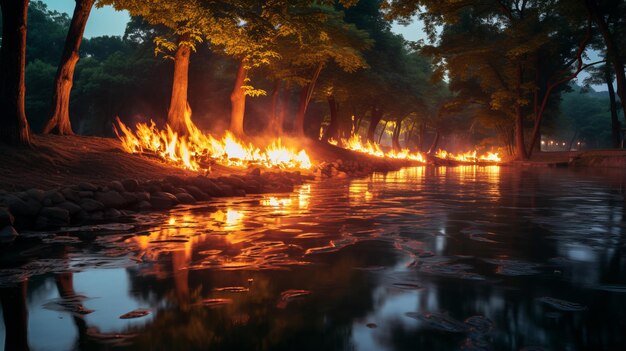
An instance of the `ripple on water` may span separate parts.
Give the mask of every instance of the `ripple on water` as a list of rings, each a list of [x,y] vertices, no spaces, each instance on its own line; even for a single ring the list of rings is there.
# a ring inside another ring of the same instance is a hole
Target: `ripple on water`
[[[584,311],[587,310],[586,306],[578,303],[550,297],[541,297],[536,299],[538,303],[539,302],[548,305],[548,306],[561,311],[572,312]]]
[[[418,321],[422,322],[425,327],[431,329],[447,332],[456,333],[466,333],[469,329],[468,325],[462,322],[457,320],[450,316],[444,313],[436,312],[407,312],[405,315],[411,318],[417,319]]]

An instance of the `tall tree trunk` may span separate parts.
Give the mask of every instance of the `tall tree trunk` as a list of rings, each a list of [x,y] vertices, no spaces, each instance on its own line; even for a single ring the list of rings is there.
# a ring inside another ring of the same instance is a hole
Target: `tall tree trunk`
[[[76,4],[65,44],[61,60],[55,77],[52,104],[52,115],[43,130],[44,134],[53,133],[61,135],[73,135],[69,112],[69,106],[71,89],[73,84],[73,77],[76,64],[79,59],[79,50],[85,28],[90,12],[95,0],[76,0]]]
[[[277,135],[277,131],[278,113],[278,104],[280,93],[280,87],[281,79],[275,79],[274,82],[271,97],[270,119],[269,123],[268,128],[271,134]]]
[[[615,73],[617,85],[617,95],[619,96],[622,107],[622,111],[626,114],[626,75],[624,62],[622,58],[619,46],[616,43],[614,36],[610,31],[608,24],[604,16],[600,12],[596,0],[585,0],[587,8],[598,28],[598,29],[604,40],[607,51],[607,60],[613,65],[613,69]]]
[[[339,127],[339,122],[337,104],[333,94],[327,96],[327,100],[329,105],[330,113],[330,123],[323,135],[322,141],[327,142],[331,138],[337,139],[337,135]]]
[[[28,326],[27,293],[27,289],[28,279],[19,283],[14,287],[6,287],[0,288],[0,300],[3,312],[3,316],[5,329],[5,339],[4,350],[29,350],[28,341]],[[3,5],[3,14],[5,9]]]
[[[242,60],[239,66],[233,91],[230,96],[231,104],[231,118],[229,130],[234,134],[240,137],[245,135],[243,123],[244,123],[245,105],[246,95],[243,87],[248,73],[248,69],[245,62]]]
[[[621,124],[618,117],[617,105],[615,95],[610,69],[606,65],[605,70],[605,78],[608,90],[610,102],[611,119],[612,131],[612,146],[615,148],[621,148]]]
[[[394,127],[394,130],[392,136],[392,146],[394,150],[399,151],[401,148],[400,142],[399,140],[402,122],[403,122],[403,119],[398,119]]]
[[[389,121],[385,121],[385,122],[381,131],[378,138],[378,144],[380,144],[383,136],[385,132],[388,122]]]
[[[310,81],[307,85],[303,87],[300,94],[300,98],[298,110],[296,116],[294,123],[294,127],[293,131],[295,135],[302,136],[304,135],[304,124],[306,112],[311,98],[313,94],[316,82],[319,77],[321,71],[324,65],[321,62],[315,69],[313,73],[312,77]]]
[[[167,124],[176,132],[180,135],[186,135],[188,132],[188,118],[190,118],[187,112],[188,102],[188,72],[191,50],[189,46],[184,43],[188,38],[184,36],[179,38],[178,47],[174,57],[174,71],[170,104],[168,112]]]
[[[433,142],[430,147],[427,153],[427,154],[431,155],[435,153],[437,149],[439,142],[440,138],[440,134],[438,130],[436,130],[435,138],[434,138]]]
[[[30,132],[24,108],[25,88],[25,64],[28,0],[0,0],[0,6],[2,14],[2,45],[0,51],[0,142],[12,145],[30,145]]]
[[[519,160],[524,160],[528,159],[524,137],[524,131],[523,110],[521,105],[522,93],[521,87],[523,82],[523,72],[520,64],[518,64],[517,71],[518,78],[517,87],[517,96],[518,100],[515,104],[515,138],[516,158]]]
[[[382,110],[379,109],[373,106],[370,115],[370,122],[366,136],[367,140],[373,143],[375,142],[375,133],[376,129],[382,118],[383,114]]]
[[[282,100],[281,107],[275,127],[276,129],[276,134],[280,136],[283,134],[284,123],[289,107],[289,102],[291,90],[290,89],[290,82],[286,81],[284,86]]]

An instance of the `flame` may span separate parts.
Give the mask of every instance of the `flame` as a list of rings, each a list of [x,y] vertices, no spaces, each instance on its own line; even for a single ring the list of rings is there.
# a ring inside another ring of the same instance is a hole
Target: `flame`
[[[354,135],[348,139],[342,138],[340,143],[334,139],[329,139],[328,142],[333,145],[340,145],[343,147],[350,150],[367,154],[375,157],[410,160],[425,163],[425,158],[420,152],[412,152],[408,149],[403,149],[399,151],[393,150],[385,153],[378,144],[368,141],[364,143],[361,139],[360,135]]]
[[[201,131],[190,121],[190,116],[186,116],[187,135],[180,136],[168,126],[163,130],[158,129],[154,122],[137,124],[134,132],[118,119],[115,131],[122,144],[123,149],[130,153],[148,153],[156,155],[167,162],[185,169],[196,171],[207,171],[213,162],[232,167],[247,167],[253,165],[263,166],[268,168],[297,169],[310,169],[312,164],[308,154],[303,150],[298,151],[283,145],[281,139],[276,139],[263,149],[242,141],[228,131],[220,140]]]
[[[450,153],[444,150],[438,150],[435,155],[438,158],[448,160],[452,160],[460,162],[471,163],[485,162],[498,163],[502,161],[502,160],[498,153],[489,152],[484,155],[478,155],[476,150],[472,151],[468,151],[464,153],[456,154]]]

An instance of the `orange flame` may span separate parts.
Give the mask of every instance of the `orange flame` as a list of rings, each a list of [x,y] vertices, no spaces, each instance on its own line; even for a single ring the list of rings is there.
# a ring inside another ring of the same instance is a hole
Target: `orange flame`
[[[382,158],[386,157],[386,158],[410,160],[425,163],[425,158],[420,152],[412,152],[408,149],[403,149],[399,151],[393,150],[385,153],[378,144],[367,141],[364,144],[359,135],[354,135],[348,139],[342,138],[340,144],[336,139],[329,139],[328,143],[338,146],[339,144],[343,147],[350,150],[367,154],[373,156]]]
[[[484,155],[478,155],[476,150],[458,154],[453,154],[441,149],[436,152],[435,157],[446,160],[452,160],[460,162],[471,163],[485,162],[498,163],[502,161],[502,160],[498,153],[489,152]]]
[[[124,150],[130,153],[149,153],[154,154],[170,163],[183,168],[195,171],[208,170],[211,163],[215,162],[226,166],[237,167],[247,167],[253,165],[263,166],[268,168],[297,169],[310,169],[312,164],[308,154],[303,150],[297,151],[283,145],[280,139],[275,140],[262,150],[249,143],[247,144],[228,132],[220,139],[215,138],[211,135],[201,132],[191,121],[188,115],[186,121],[188,132],[186,136],[180,136],[168,126],[163,130],[158,129],[154,122],[137,124],[135,133],[118,119],[115,131],[122,144]]]

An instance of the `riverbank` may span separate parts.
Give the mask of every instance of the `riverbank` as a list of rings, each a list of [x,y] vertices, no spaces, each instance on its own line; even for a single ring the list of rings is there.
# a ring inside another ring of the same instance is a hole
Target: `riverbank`
[[[168,209],[180,204],[191,204],[219,197],[242,196],[249,194],[292,192],[294,187],[314,178],[341,178],[364,175],[376,171],[387,171],[406,166],[407,162],[374,158],[315,141],[305,141],[303,146],[309,153],[315,165],[311,170],[293,170],[265,169],[253,166],[246,169],[226,167],[215,163],[207,174],[184,170],[167,164],[156,158],[125,153],[116,139],[95,137],[39,135],[33,137],[33,147],[21,149],[0,146],[0,162],[2,169],[0,176],[0,241],[13,242],[21,230],[52,230],[67,226],[90,224],[123,220],[137,212]]]
[[[524,161],[514,161],[507,163],[513,166],[530,167],[580,167],[619,168],[626,169],[626,150],[609,149],[605,150],[573,151],[551,152],[534,152],[530,160]]]

